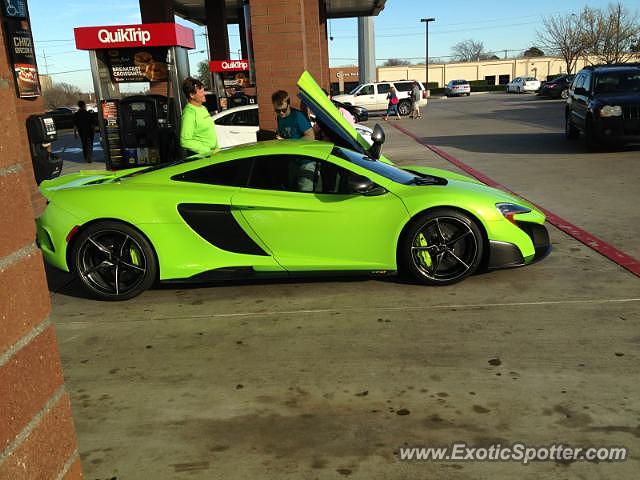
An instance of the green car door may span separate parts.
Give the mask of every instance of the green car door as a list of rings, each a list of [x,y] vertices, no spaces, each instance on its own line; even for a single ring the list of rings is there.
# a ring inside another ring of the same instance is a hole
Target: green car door
[[[272,155],[255,158],[249,188],[242,188],[232,196],[233,211],[240,212],[259,239],[267,245],[280,265],[290,271],[355,270],[396,270],[396,241],[409,216],[400,198],[350,169],[347,164],[331,156],[332,161],[301,155]]]

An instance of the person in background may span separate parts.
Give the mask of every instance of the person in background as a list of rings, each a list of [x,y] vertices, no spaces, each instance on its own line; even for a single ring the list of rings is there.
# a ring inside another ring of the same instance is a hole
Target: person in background
[[[188,76],[183,82],[182,88],[188,102],[183,111],[181,119],[180,144],[189,154],[206,154],[211,153],[218,147],[217,137],[214,123],[207,109],[203,104],[206,100],[204,86],[200,80]]]
[[[77,103],[79,109],[74,115],[74,138],[80,137],[83,155],[85,162],[92,163],[94,135],[95,131],[95,126],[94,117],[87,111],[85,102],[81,100]]]
[[[277,116],[277,139],[290,139],[315,140],[315,133],[307,116],[299,110],[295,109],[291,107],[289,94],[283,90],[278,90],[272,94],[272,103]],[[295,160],[295,171],[290,173],[295,179],[296,188],[298,192],[312,192],[314,188],[314,181],[316,177],[316,162],[312,160],[306,160],[302,158]]]
[[[289,94],[283,90],[278,90],[272,94],[272,103],[277,116],[277,134],[279,139],[297,139],[314,140],[315,137],[313,129],[309,120],[301,111],[291,107]]]
[[[388,106],[386,114],[384,118],[385,122],[387,120],[390,113],[396,115],[397,119],[401,118],[398,112],[397,108],[399,101],[396,91],[395,87],[391,87],[389,93],[387,94]]]
[[[410,94],[411,95],[412,107],[411,118],[415,119],[422,118],[421,112],[420,111],[419,104],[421,97],[422,93],[417,82],[414,82]]]

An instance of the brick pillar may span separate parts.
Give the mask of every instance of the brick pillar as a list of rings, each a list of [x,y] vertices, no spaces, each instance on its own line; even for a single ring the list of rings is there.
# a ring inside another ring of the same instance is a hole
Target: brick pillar
[[[2,110],[0,117],[0,479],[24,480],[42,478],[81,479],[82,475],[69,399],[64,387],[62,370],[53,327],[49,321],[50,303],[41,255],[34,243],[35,231],[31,189],[34,183],[25,125],[26,116],[36,110],[41,111],[42,101],[27,101],[16,98],[11,69],[5,47],[0,49],[0,103]],[[4,24],[0,30],[0,41],[6,46]]]
[[[251,23],[260,116],[260,126],[264,129],[275,130],[276,126],[275,114],[271,102],[271,93],[282,88],[291,94],[293,107],[299,107],[296,82],[302,72],[307,69],[322,86],[328,83],[328,70],[322,67],[323,61],[322,44],[326,45],[326,29],[324,43],[322,40],[323,30],[320,23],[320,7],[319,0],[251,0]]]

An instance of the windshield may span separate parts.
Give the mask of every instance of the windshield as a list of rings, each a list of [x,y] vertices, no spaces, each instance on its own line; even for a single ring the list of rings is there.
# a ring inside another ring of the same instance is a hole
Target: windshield
[[[357,85],[356,87],[352,89],[349,93],[351,95],[355,95],[357,92],[361,87],[361,85]]]
[[[345,148],[337,147],[333,149],[333,154],[337,156],[384,177],[397,183],[408,184],[414,182],[416,175],[408,172],[397,167],[383,162],[377,161],[354,151]]]
[[[537,79],[532,77],[528,77],[523,80],[527,81],[536,81]]]
[[[451,83],[454,85],[465,85],[469,83],[465,80],[455,80]]]
[[[595,93],[611,93],[632,92],[636,92],[640,91],[640,70],[631,70],[627,71],[623,71],[609,72],[600,74],[596,77],[594,89]]]

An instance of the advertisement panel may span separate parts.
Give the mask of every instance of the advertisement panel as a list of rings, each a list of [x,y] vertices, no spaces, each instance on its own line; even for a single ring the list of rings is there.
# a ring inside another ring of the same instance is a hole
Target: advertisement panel
[[[6,25],[7,39],[12,65],[17,94],[21,98],[38,97],[41,92],[33,43],[30,25],[27,19],[22,19],[16,18],[7,18]],[[13,6],[18,5],[18,2],[10,2]],[[17,12],[21,12],[19,8],[15,7]],[[5,11],[7,7],[5,2]]]
[[[167,56],[168,52],[168,48],[164,47],[150,47],[146,48],[108,49],[106,56],[108,65],[111,76],[114,82],[118,83],[125,82],[145,82],[166,81],[168,76]]]

